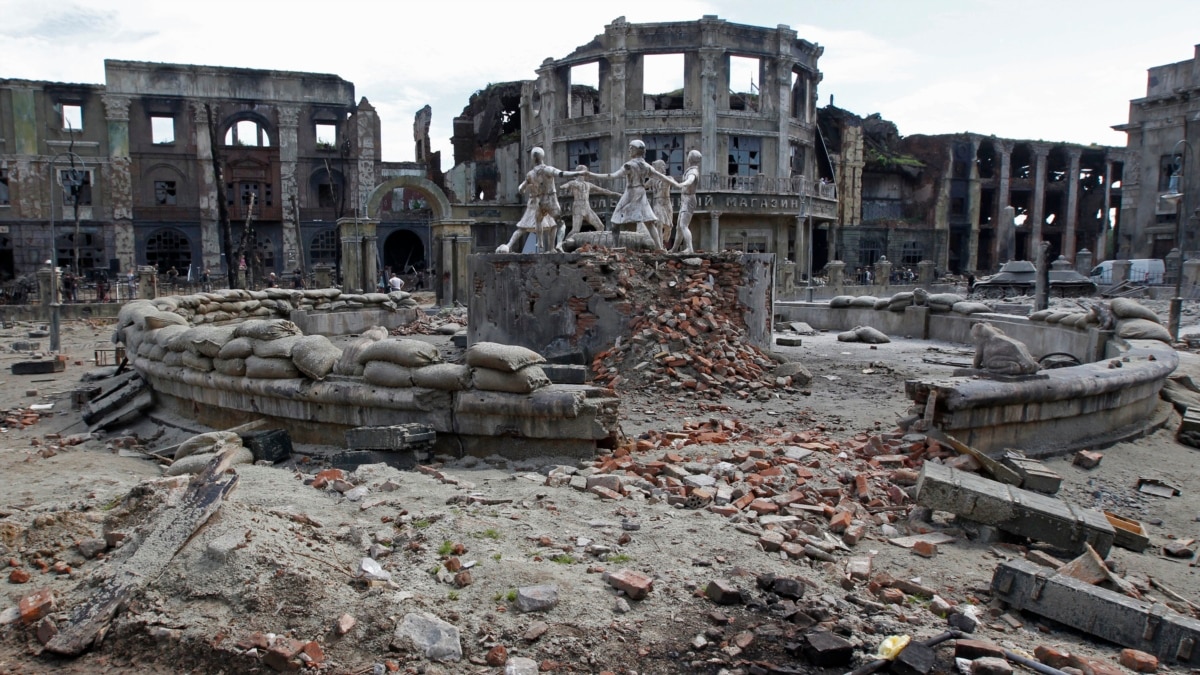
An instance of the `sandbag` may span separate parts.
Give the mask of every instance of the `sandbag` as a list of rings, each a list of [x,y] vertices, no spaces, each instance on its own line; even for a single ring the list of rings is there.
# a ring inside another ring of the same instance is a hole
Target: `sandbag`
[[[143,334],[143,340],[165,347],[171,339],[190,330],[189,327],[181,325],[173,325],[152,331],[147,332]]]
[[[373,385],[394,388],[407,388],[413,386],[412,369],[407,367],[384,361],[369,361],[363,368],[363,377],[366,382]]]
[[[1158,323],[1158,318],[1156,314],[1145,306],[1130,298],[1113,298],[1110,302],[1110,308],[1114,316],[1118,319],[1144,319]]]
[[[172,325],[179,325],[188,326],[186,318],[172,312],[157,310],[154,311],[145,313],[142,317],[141,328],[144,330],[153,330]]]
[[[223,359],[243,359],[253,354],[253,341],[249,338],[235,338],[224,344],[218,352],[217,357]]]
[[[876,301],[874,308],[876,310],[886,310],[889,308],[891,301],[887,298],[881,298]]]
[[[157,345],[147,341],[141,343],[136,351],[136,356],[144,358],[149,358],[150,353]]]
[[[439,363],[416,368],[411,371],[413,386],[450,391],[459,391],[471,388],[472,373],[470,368],[465,365],[445,363]]]
[[[971,301],[963,301],[954,304],[952,307],[953,312],[966,315],[985,312],[991,312],[992,308],[985,304]]]
[[[167,366],[180,367],[183,365],[182,359],[184,352],[167,351],[162,359],[162,363]]]
[[[206,326],[193,327],[188,333],[188,337],[191,343],[189,350],[197,354],[211,358],[217,357],[222,347],[231,340],[236,326]]]
[[[1126,339],[1141,339],[1158,340],[1170,344],[1172,341],[1169,331],[1163,326],[1154,321],[1140,318],[1119,320],[1116,327],[1116,334],[1120,337]]]
[[[246,337],[266,341],[303,334],[297,325],[287,319],[257,319],[243,322],[237,326],[234,337]]]
[[[1067,317],[1070,313],[1059,310],[1050,313],[1044,320],[1047,323],[1052,324],[1056,324]]]
[[[1045,322],[1046,318],[1055,312],[1055,310],[1047,309],[1031,313],[1028,317],[1029,321]]]
[[[378,341],[366,346],[357,357],[357,363],[364,365],[373,361],[383,361],[411,368],[419,367],[440,362],[441,357],[437,347],[432,344],[418,340],[406,339],[388,339]]]
[[[320,335],[301,336],[297,339],[292,349],[292,359],[298,370],[307,377],[316,380],[322,380],[331,373],[342,354],[342,350],[335,346],[327,337]]]
[[[197,474],[204,470],[211,461],[220,455],[217,453],[204,453],[193,455],[172,463],[163,473],[168,476],[174,476],[192,474]],[[254,460],[252,451],[244,447],[241,447],[234,452],[231,464],[235,465],[242,464],[252,464]]]
[[[244,358],[232,358],[228,359],[216,358],[213,361],[213,366],[215,371],[222,374],[237,377],[244,377],[246,374],[246,363]]]
[[[854,328],[854,331],[858,338],[858,341],[870,344],[880,344],[889,343],[890,339],[887,335],[872,327],[866,326]]]
[[[262,358],[283,358],[290,359],[295,345],[302,336],[298,335],[292,335],[276,339],[268,340],[252,340],[253,355]]]
[[[513,345],[507,345],[491,342],[479,342],[466,349],[465,360],[466,365],[477,368],[486,368],[508,373],[512,373],[531,365],[546,363],[546,358],[534,351],[524,347]]]
[[[514,372],[508,373],[487,368],[475,368],[473,375],[473,384],[476,389],[522,394],[527,394],[550,384],[550,380],[539,365],[531,365]]]
[[[300,373],[290,358],[264,358],[252,355],[245,359],[246,377],[268,379],[283,379],[300,377]]]
[[[829,308],[842,308],[849,307],[854,298],[853,296],[836,296],[830,299],[829,304]]]
[[[147,358],[154,361],[162,361],[168,352],[166,348],[160,345],[153,345],[149,351]]]
[[[241,438],[237,433],[228,431],[214,431],[193,436],[182,443],[174,453],[173,459],[177,461],[185,457],[196,454],[217,452],[219,447],[226,447],[232,445],[242,445]]]
[[[845,331],[838,334],[837,340],[841,342],[857,342],[859,341],[857,333],[853,330],[848,330],[850,331]]]
[[[853,298],[849,304],[849,307],[864,308],[873,308],[878,299],[874,296],[860,296]]]
[[[182,353],[187,351],[191,345],[191,341],[190,328],[186,330],[172,334],[172,336],[162,343],[169,351]]]
[[[372,304],[382,304],[390,301],[389,295],[382,293],[367,293],[362,296],[361,301]]]
[[[182,352],[182,365],[189,368],[202,372],[211,372],[213,369],[213,363],[211,358],[193,353],[189,351]]]
[[[365,368],[359,363],[358,358],[367,347],[375,342],[373,339],[360,337],[343,348],[341,356],[334,366],[333,373],[337,375],[352,376],[362,376]]]
[[[363,332],[360,337],[368,339],[372,341],[380,341],[388,338],[389,336],[387,329],[381,326],[375,326]]]

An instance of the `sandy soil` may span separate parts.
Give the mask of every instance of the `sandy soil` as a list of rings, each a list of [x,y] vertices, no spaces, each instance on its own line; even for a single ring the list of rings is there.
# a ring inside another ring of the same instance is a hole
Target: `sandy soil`
[[[350,477],[370,491],[360,502],[306,484],[321,466],[300,457],[282,466],[239,466],[240,483],[227,502],[119,617],[99,647],[72,661],[43,655],[33,627],[0,625],[0,672],[270,672],[247,643],[256,631],[320,643],[327,672],[368,673],[394,666],[407,673],[501,672],[483,659],[497,644],[554,672],[748,672],[753,662],[812,670],[786,649],[800,631],[778,617],[779,598],[756,587],[755,577],[767,572],[808,581],[801,607],[870,654],[887,634],[929,637],[946,629],[927,599],[912,597],[900,605],[862,607],[846,599],[871,597],[865,584],[843,587],[848,556],[872,556],[874,572],[918,580],[952,603],[978,603],[984,618],[979,636],[1025,652],[1043,643],[1114,662],[1119,649],[1025,614],[1018,629],[1000,620],[986,590],[998,560],[1023,555],[1023,544],[972,541],[960,535],[930,560],[886,542],[888,527],[904,533],[909,525],[902,509],[872,518],[865,539],[830,562],[788,560],[762,550],[748,520],[641,498],[610,502],[567,486],[547,487],[544,473],[563,459],[512,463],[497,458],[454,460],[434,475],[373,464]],[[77,543],[108,531],[132,531],[166,499],[159,464],[123,453],[174,444],[200,430],[185,421],[155,416],[121,432],[63,448],[60,439],[86,431],[69,402],[97,347],[107,347],[108,331],[102,324],[67,323],[63,340],[69,366],[60,376],[1,376],[0,410],[54,403],[36,424],[0,434],[4,489],[0,491],[0,561],[33,574],[28,584],[0,579],[0,611],[38,588],[50,588],[67,604],[83,596],[110,563],[82,556]],[[749,441],[677,448],[692,461],[728,459],[774,431],[805,431],[845,448],[860,434],[890,431],[908,408],[904,379],[948,372],[952,362],[970,360],[970,347],[899,339],[878,347],[840,342],[824,333],[778,351],[804,361],[815,377],[806,392],[780,395],[764,403],[725,400],[720,406],[643,391],[625,396],[623,429],[630,435],[677,431],[702,420],[741,420]],[[1065,480],[1062,496],[1082,506],[1114,509],[1146,523],[1153,545],[1143,555],[1115,548],[1110,560],[1146,591],[1148,576],[1200,604],[1196,566],[1160,554],[1163,543],[1200,536],[1200,465],[1195,451],[1173,441],[1175,419],[1167,430],[1105,449],[1101,466],[1086,472],[1062,457],[1048,462]],[[463,661],[433,664],[392,639],[397,623],[409,612],[431,612],[460,630]],[[838,487],[846,473],[870,468],[855,456],[818,451],[811,482]],[[601,570],[635,569],[655,578],[653,591],[642,601],[625,601],[603,579]],[[556,584],[559,603],[546,613],[520,613],[509,598],[518,587]],[[719,607],[702,595],[714,579],[729,580],[750,599],[746,604]],[[1166,500],[1136,492],[1138,477],[1161,477],[1182,488],[1182,494]],[[459,558],[472,581],[461,588],[446,571],[448,547],[463,545]],[[362,558],[373,555],[391,576],[390,582],[366,582],[358,574]],[[1200,378],[1200,356],[1181,352],[1181,370]],[[26,338],[29,324],[0,331],[0,345]],[[343,613],[358,622],[341,638],[331,629]],[[65,562],[71,572],[41,571],[39,563]],[[2,372],[28,355],[0,354]],[[50,618],[62,624],[68,607],[62,605]],[[666,448],[639,454],[638,461],[662,454]],[[958,533],[941,513],[936,523]]]

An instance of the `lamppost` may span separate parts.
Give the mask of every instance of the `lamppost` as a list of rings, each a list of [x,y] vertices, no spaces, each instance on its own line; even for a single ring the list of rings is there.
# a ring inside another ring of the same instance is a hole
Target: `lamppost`
[[[1176,274],[1174,294],[1170,301],[1168,327],[1173,342],[1178,342],[1181,319],[1182,301],[1181,293],[1183,272],[1184,246],[1182,237],[1183,231],[1183,215],[1186,211],[1184,203],[1185,199],[1183,180],[1183,163],[1184,155],[1178,154],[1181,146],[1186,147],[1188,153],[1194,160],[1194,151],[1187,139],[1181,139],[1174,146],[1171,153],[1176,159],[1173,173],[1170,177],[1168,191],[1162,198],[1175,203],[1176,209],[1176,221],[1175,244],[1179,252],[1179,268]]]
[[[75,204],[76,226],[78,231],[78,207],[79,191],[82,181],[80,170],[75,168],[76,162],[84,166],[82,158],[68,150],[57,154],[50,160],[50,192],[49,199],[50,213],[49,217],[50,229],[51,296],[50,311],[50,352],[58,352],[60,348],[61,299],[59,289],[57,243],[54,204],[53,196],[60,182],[56,163],[65,156],[71,159],[70,183]],[[76,234],[76,246],[78,243],[78,234]]]

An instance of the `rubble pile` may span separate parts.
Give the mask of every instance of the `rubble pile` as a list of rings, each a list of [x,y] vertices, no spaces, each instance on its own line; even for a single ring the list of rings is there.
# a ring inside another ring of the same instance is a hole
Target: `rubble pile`
[[[391,334],[399,336],[414,335],[453,335],[465,329],[467,325],[467,314],[465,308],[457,307],[444,309],[436,314],[419,313],[415,320],[409,323],[391,330]]]
[[[19,430],[38,423],[43,416],[51,415],[54,413],[49,410],[37,410],[31,407],[19,407],[3,411],[3,420],[0,424],[0,428],[5,429],[15,429]]]
[[[630,301],[630,337],[595,355],[592,365],[595,382],[601,386],[660,390],[671,393],[719,399],[725,394],[766,401],[775,389],[792,391],[807,384],[810,377],[802,367],[785,363],[783,369],[769,354],[748,341],[745,320],[738,311],[738,287],[743,283],[741,265],[734,256],[712,256],[708,258],[670,258],[654,266],[635,255],[623,259],[633,272],[620,276],[620,293]]]

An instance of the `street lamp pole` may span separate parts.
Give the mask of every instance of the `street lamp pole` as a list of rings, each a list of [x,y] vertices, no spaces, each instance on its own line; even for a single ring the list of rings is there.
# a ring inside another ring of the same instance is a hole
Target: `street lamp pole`
[[[56,154],[50,161],[50,194],[49,199],[50,213],[49,217],[50,229],[51,298],[50,309],[50,351],[56,353],[61,349],[61,298],[59,289],[57,243],[54,204],[53,197],[59,183],[57,168],[57,162],[64,157],[69,157],[74,168],[75,163],[84,164],[83,159],[70,150]],[[72,167],[73,174],[71,178],[73,186],[78,187],[78,176],[73,173],[77,170]],[[79,195],[77,188],[74,197],[78,201]],[[78,216],[78,204],[76,204],[76,216]]]
[[[1183,264],[1185,256],[1183,238],[1183,214],[1186,213],[1183,179],[1183,161],[1184,155],[1179,154],[1180,146],[1185,147],[1194,160],[1194,151],[1187,139],[1180,139],[1172,149],[1172,156],[1176,157],[1175,170],[1170,178],[1169,191],[1163,198],[1174,201],[1176,208],[1176,221],[1175,244],[1179,252],[1179,268],[1176,273],[1174,295],[1170,301],[1169,310],[1168,327],[1173,343],[1178,341],[1181,321]]]

